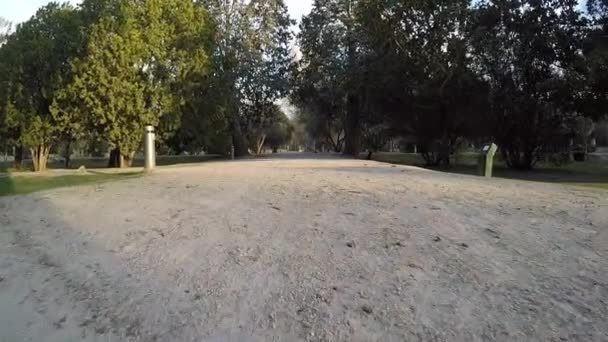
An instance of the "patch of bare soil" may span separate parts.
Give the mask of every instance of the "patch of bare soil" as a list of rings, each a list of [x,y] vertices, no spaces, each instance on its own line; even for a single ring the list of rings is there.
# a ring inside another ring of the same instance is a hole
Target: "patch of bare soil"
[[[114,183],[57,190],[32,195],[0,198],[0,341],[267,341],[271,340],[350,341],[608,341],[608,193],[571,187],[446,174],[407,167],[353,160],[278,159],[212,163],[191,167],[163,169],[152,176]]]

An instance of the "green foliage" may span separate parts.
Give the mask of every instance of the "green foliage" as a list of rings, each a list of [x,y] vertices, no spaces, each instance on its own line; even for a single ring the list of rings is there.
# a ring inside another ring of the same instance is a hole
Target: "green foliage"
[[[487,78],[490,88],[491,131],[501,147],[503,157],[512,168],[531,168],[540,158],[543,144],[561,125],[575,109],[576,96],[580,91],[584,78],[583,61],[580,54],[584,23],[574,1],[558,1],[530,2],[523,9],[518,1],[500,1],[482,2],[476,14],[476,26],[472,41],[474,57],[480,71],[480,77]]]
[[[257,104],[248,106],[243,111],[243,117],[246,124],[247,138],[250,148],[258,155],[262,153],[264,146],[269,145],[274,148],[286,143],[291,134],[289,131],[291,130],[287,116],[283,112],[278,105],[274,104],[264,105]],[[267,137],[272,134],[270,142]],[[280,135],[284,133],[284,136]]]
[[[355,19],[355,8],[361,1],[347,0],[323,0],[315,2],[311,13],[303,18],[298,39],[302,55],[301,59],[293,65],[291,101],[300,108],[301,120],[306,123],[309,135],[315,139],[322,140],[324,144],[338,152],[342,149],[345,141],[345,153],[357,154],[360,141],[359,107],[363,93],[362,84],[360,39],[357,35],[357,23]]]
[[[192,77],[199,77],[207,72],[207,58],[206,45],[207,31],[204,10],[188,0],[173,1],[163,0],[148,0],[137,4],[125,2],[116,7],[114,15],[102,16],[92,27],[84,56],[73,62],[74,78],[68,87],[57,97],[53,112],[58,120],[68,124],[62,126],[68,135],[75,137],[88,129],[96,132],[110,143],[111,148],[119,150],[121,157],[120,166],[128,166],[135,152],[139,149],[144,125],[159,126],[161,140],[168,140],[177,130],[180,118],[179,109],[186,100],[188,83]]]
[[[51,146],[57,142],[58,127],[50,112],[50,106],[56,93],[63,87],[70,78],[69,61],[78,51],[80,42],[79,19],[74,8],[67,4],[60,5],[51,3],[39,10],[33,18],[26,22],[17,26],[16,32],[10,36],[2,49],[1,69],[4,71],[0,81],[1,87],[0,108],[3,108],[3,118],[6,138],[29,147],[35,160],[34,166],[37,171],[43,171],[46,167],[46,162]]]
[[[291,99],[300,109],[301,117],[311,136],[327,140],[342,129],[346,132],[347,150],[352,150],[359,130],[366,145],[372,150],[388,137],[400,136],[415,140],[428,166],[448,163],[463,137],[471,141],[496,140],[509,167],[531,168],[553,144],[562,144],[567,138],[566,121],[581,115],[600,117],[605,114],[607,93],[605,48],[606,0],[589,1],[590,22],[582,15],[575,0],[492,0],[477,2],[458,0],[435,2],[416,0],[379,1],[373,0],[315,0],[312,12],[303,21],[298,41],[302,50],[302,59],[293,65]]]
[[[287,77],[289,62],[289,44],[291,37],[289,29],[292,22],[288,14],[287,8],[282,0],[254,0],[250,1],[234,0],[207,0],[202,2],[208,10],[214,29],[214,43],[212,55],[212,72],[216,79],[207,86],[201,84],[198,92],[206,96],[201,100],[203,106],[211,110],[211,117],[223,117],[226,121],[228,130],[231,135],[237,156],[247,154],[247,128],[251,115],[264,113],[264,110],[252,110],[252,108],[268,108],[277,100],[287,93]]]

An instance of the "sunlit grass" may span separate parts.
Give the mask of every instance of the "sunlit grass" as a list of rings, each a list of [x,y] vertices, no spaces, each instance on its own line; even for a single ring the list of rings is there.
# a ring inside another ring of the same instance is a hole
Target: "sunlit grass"
[[[0,177],[0,196],[5,196],[30,193],[57,188],[77,186],[81,185],[96,184],[133,178],[140,176],[142,174],[130,172],[132,173],[104,174],[65,175],[61,176],[45,175],[27,175],[13,176],[9,175],[4,177]]]

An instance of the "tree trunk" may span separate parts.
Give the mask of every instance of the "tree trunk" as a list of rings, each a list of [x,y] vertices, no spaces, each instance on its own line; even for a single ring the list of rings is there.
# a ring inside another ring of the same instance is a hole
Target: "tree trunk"
[[[33,166],[33,171],[38,172],[42,172],[46,171],[47,167],[48,159],[50,152],[50,146],[44,145],[39,145],[29,150],[31,151]]]
[[[121,156],[119,148],[115,148],[110,151],[110,155],[109,159],[108,168],[117,168],[121,167]]]
[[[133,162],[134,156],[135,153],[133,152],[126,155],[121,155],[120,158],[120,168],[127,168],[131,167]]]
[[[350,94],[348,97],[348,106],[346,120],[345,135],[345,139],[344,154],[350,155],[358,159],[361,149],[360,145],[361,135],[361,131],[359,109],[359,100],[357,96]]]
[[[527,153],[523,152],[516,148],[508,148],[503,150],[503,157],[506,162],[508,167],[513,169],[522,170],[533,170],[533,162],[531,157]]]
[[[263,134],[256,140],[256,155],[260,155],[262,154],[265,142],[266,136],[267,135]]]
[[[14,162],[14,168],[18,171],[20,171],[22,169],[23,159],[23,146],[21,145],[17,145],[16,147],[15,145]]]
[[[116,148],[111,151],[109,163],[108,168],[131,168],[135,153],[133,152],[125,155],[121,153],[119,148]]]
[[[65,162],[64,166],[67,170],[68,169],[70,168],[71,156],[71,147],[72,143],[71,141],[67,141],[65,148],[65,152],[64,157]]]
[[[232,137],[235,154],[235,157],[247,156],[249,154],[245,140],[242,133],[241,127],[238,121],[238,118],[235,113],[232,119]]]

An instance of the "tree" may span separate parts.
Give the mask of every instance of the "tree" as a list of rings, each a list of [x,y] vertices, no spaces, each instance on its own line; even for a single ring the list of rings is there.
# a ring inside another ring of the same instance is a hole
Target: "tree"
[[[468,53],[469,0],[454,0],[437,3],[422,1],[363,1],[358,8],[359,32],[362,49],[363,81],[363,125],[375,132],[385,126],[386,133],[414,135],[427,165],[436,165],[449,162],[449,156],[458,137],[464,134],[467,118],[471,118],[476,96],[480,96],[480,85],[471,71]]]
[[[147,125],[161,126],[161,137],[167,131],[176,131],[179,118],[179,108],[185,101],[187,79],[206,72],[206,16],[203,9],[189,0],[172,1],[166,0],[148,0],[140,3],[123,2],[112,8],[118,12],[101,17],[92,27],[84,56],[73,62],[74,78],[64,92],[57,97],[55,113],[66,122],[78,117],[83,124],[78,127],[87,126],[96,131],[109,142],[112,150],[109,166],[120,167],[130,166],[134,154],[140,146],[143,127]],[[70,130],[74,126],[66,125],[65,129]]]
[[[474,59],[474,67],[478,70],[479,76],[488,82],[490,89],[490,128],[501,149],[503,157],[510,167],[522,169],[531,169],[541,157],[543,144],[575,110],[575,96],[580,93],[580,80],[584,80],[580,51],[584,24],[573,0],[532,1],[504,0],[482,2],[476,10],[476,25],[471,53]]]
[[[272,148],[277,147],[288,138],[279,136],[284,132],[289,130],[288,119],[282,110],[274,103],[269,105],[257,105],[249,106],[243,110],[248,134],[248,139],[251,150],[257,155],[261,155],[265,146],[273,143]],[[271,141],[266,140],[271,135]]]
[[[266,144],[272,149],[273,153],[277,153],[279,149],[283,146],[289,145],[295,132],[295,128],[287,118],[286,116],[283,120],[279,122],[275,122],[273,126],[269,130],[266,139]]]
[[[74,8],[67,4],[61,5],[52,3],[40,9],[32,19],[17,26],[17,30],[2,47],[4,57],[3,62],[6,73],[2,82],[3,91],[4,123],[17,144],[29,147],[32,156],[34,171],[45,171],[50,150],[57,141],[58,127],[50,112],[50,106],[56,93],[63,87],[69,78],[69,61],[79,50],[79,22]],[[21,159],[16,155],[16,160]]]
[[[214,31],[214,47],[211,60],[213,73],[217,79],[214,83],[220,99],[210,99],[214,105],[215,113],[226,118],[237,156],[247,154],[247,132],[243,132],[252,113],[264,113],[251,108],[268,108],[277,100],[287,93],[287,76],[289,61],[289,44],[291,37],[289,28],[292,23],[283,0],[253,0],[248,2],[241,0],[205,0],[204,4],[208,10],[213,21]]]
[[[361,73],[356,33],[355,9],[359,1],[351,0],[316,0],[311,13],[303,18],[298,39],[302,54],[302,58],[294,66],[292,101],[300,107],[315,127],[311,133],[320,136],[337,150],[341,147],[341,139],[345,142],[344,153],[358,157],[360,151],[361,135],[361,79],[357,76]],[[342,129],[345,135],[342,139]]]

